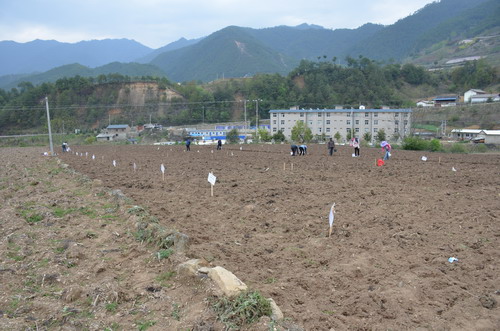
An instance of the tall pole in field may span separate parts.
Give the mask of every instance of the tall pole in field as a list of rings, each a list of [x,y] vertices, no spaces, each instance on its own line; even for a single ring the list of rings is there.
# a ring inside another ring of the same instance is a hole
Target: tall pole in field
[[[247,125],[247,109],[246,104],[247,100],[245,98],[244,103],[244,116],[245,130],[249,129],[248,128]]]
[[[47,118],[48,124],[49,141],[50,147],[50,151],[52,157],[54,154],[53,142],[52,138],[51,127],[51,123],[49,109],[48,101],[48,97],[47,96],[45,97],[46,107]]]
[[[258,98],[256,101],[255,99],[256,105],[256,140],[258,137],[258,100],[259,102]]]

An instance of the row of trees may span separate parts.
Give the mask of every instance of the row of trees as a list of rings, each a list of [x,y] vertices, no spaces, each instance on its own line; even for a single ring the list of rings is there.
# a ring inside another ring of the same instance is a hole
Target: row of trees
[[[188,125],[202,122],[211,123],[243,119],[244,100],[254,100],[246,102],[248,120],[254,120],[257,105],[259,118],[268,118],[270,109],[280,109],[298,106],[305,108],[330,108],[336,105],[357,107],[362,104],[375,109],[383,105],[394,107],[409,107],[414,102],[404,97],[407,88],[422,86],[433,89],[449,86],[450,91],[464,91],[470,87],[483,88],[499,82],[496,70],[482,60],[471,62],[450,72],[430,72],[421,67],[410,64],[381,64],[364,57],[354,58],[348,57],[346,67],[327,61],[303,61],[287,76],[276,74],[261,74],[250,78],[225,80],[221,82],[203,85],[197,83],[173,84],[164,78],[140,77],[136,79],[156,83],[160,90],[173,89],[182,96],[168,101],[151,93],[146,95],[147,101],[144,106],[118,104],[120,90],[131,91],[127,86],[134,79],[119,74],[101,75],[95,78],[75,77],[59,79],[54,83],[46,83],[36,86],[28,82],[22,83],[16,88],[9,91],[0,90],[0,131],[5,134],[44,128],[45,120],[43,100],[46,95],[51,100],[52,117],[60,127],[85,129],[107,124],[111,110],[120,110],[115,120],[132,125],[148,121],[150,114],[154,114],[157,121],[164,125]]]

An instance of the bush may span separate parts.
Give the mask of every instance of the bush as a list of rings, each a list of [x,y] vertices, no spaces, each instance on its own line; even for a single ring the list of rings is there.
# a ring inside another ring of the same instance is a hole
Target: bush
[[[450,147],[449,152],[454,153],[467,153],[467,150],[464,144],[459,143],[455,143]]]
[[[220,321],[225,325],[227,330],[232,329],[238,329],[242,326],[250,324],[257,321],[261,316],[270,316],[272,312],[270,302],[257,291],[252,292],[248,291],[240,294],[239,296],[232,300],[225,297],[212,301],[212,307],[217,314]]]
[[[92,144],[96,142],[97,140],[98,139],[94,136],[90,136],[86,138],[85,137],[84,143],[87,144]]]
[[[402,149],[407,150],[429,150],[430,143],[428,141],[415,137],[407,137],[403,139]]]
[[[439,151],[443,150],[443,147],[441,143],[438,139],[432,139],[429,143],[429,147],[430,151],[436,152]]]

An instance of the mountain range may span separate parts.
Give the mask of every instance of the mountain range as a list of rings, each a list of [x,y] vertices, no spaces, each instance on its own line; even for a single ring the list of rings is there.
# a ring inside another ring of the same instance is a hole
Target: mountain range
[[[303,24],[295,27],[283,26],[261,29],[232,26],[219,30],[204,38],[190,40],[182,39],[155,50],[129,39],[115,39],[84,41],[75,44],[36,40],[25,44],[11,41],[0,41],[0,88],[10,88],[22,81],[30,81],[35,84],[73,75],[89,76],[114,72],[131,76],[165,76],[174,82],[199,81],[206,82],[219,78],[252,76],[259,73],[273,73],[286,74],[296,67],[302,59],[312,60],[331,61],[342,64],[348,56],[356,58],[361,55],[378,61],[393,62],[411,62],[419,56],[463,40],[488,35],[498,36],[500,32],[500,2],[496,0],[441,0],[427,5],[411,15],[387,26],[368,23],[356,29],[341,29],[331,30],[315,25]],[[440,60],[433,59],[434,64]]]

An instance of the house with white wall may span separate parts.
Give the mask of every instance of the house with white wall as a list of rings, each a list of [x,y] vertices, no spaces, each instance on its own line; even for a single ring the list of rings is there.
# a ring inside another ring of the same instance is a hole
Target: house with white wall
[[[484,94],[486,94],[486,92],[482,90],[478,89],[471,89],[464,93],[464,102],[467,103],[471,101],[471,97],[474,96]]]

